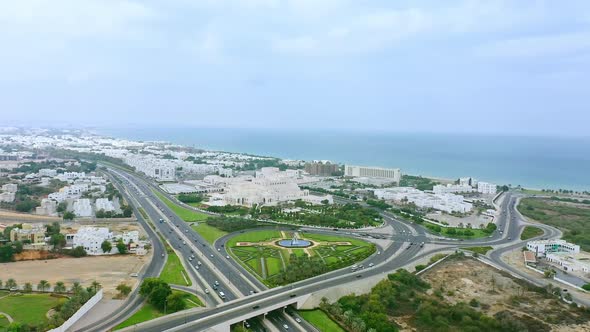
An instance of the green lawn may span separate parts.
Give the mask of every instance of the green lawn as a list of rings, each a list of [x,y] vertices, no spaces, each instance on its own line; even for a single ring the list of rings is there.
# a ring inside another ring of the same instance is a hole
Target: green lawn
[[[165,315],[160,311],[150,304],[146,302],[142,306],[141,308],[126,320],[120,324],[115,327],[114,330],[118,330],[130,326],[151,320]],[[185,302],[187,305],[187,309],[196,307],[203,306],[201,300],[197,297],[195,295],[177,290],[172,290],[173,293],[180,293],[185,294]],[[171,311],[166,314],[172,313]]]
[[[182,265],[179,258],[173,250],[169,249],[168,252],[168,258],[163,270],[160,275],[160,278],[164,281],[170,284],[183,285],[190,286],[192,283]],[[183,272],[186,277],[188,284],[183,277]],[[159,259],[159,257],[155,257],[154,259]]]
[[[221,230],[215,227],[209,225],[204,222],[202,222],[192,226],[192,228],[202,236],[205,240],[211,244],[212,244],[219,238],[227,234],[227,232]]]
[[[527,240],[534,237],[540,236],[544,234],[543,230],[537,227],[531,226],[525,226],[522,233],[520,237],[521,240]]]
[[[227,244],[229,246],[235,246],[237,242],[265,242],[272,239],[279,239],[281,236],[279,231],[271,230],[265,230],[259,231],[246,232],[242,234],[237,235],[229,240]]]
[[[342,328],[322,311],[318,309],[312,310],[300,311],[298,312],[300,316],[310,323],[322,332],[346,332]]]
[[[491,246],[482,246],[478,247],[471,247],[461,248],[465,250],[466,250],[483,255],[484,255],[489,251],[493,249]]]
[[[117,330],[153,319],[163,316],[164,314],[150,304],[146,302],[141,308],[126,320],[115,327],[114,330]]]
[[[280,249],[273,246],[255,245],[257,246],[237,247],[236,242],[249,242],[253,243],[262,242],[266,242],[272,239],[280,239],[280,231],[270,230],[244,232],[231,238],[227,243],[227,247],[230,251],[231,255],[241,264],[254,273],[257,278],[269,286],[274,286],[272,279],[283,271],[283,261],[289,266],[289,251],[286,249]],[[336,269],[353,264],[367,257],[376,250],[375,245],[358,239],[327,235],[322,235],[307,233],[301,233],[301,238],[319,242],[319,241],[328,243],[310,250],[312,256],[320,256],[330,270]],[[298,256],[303,256],[305,253],[303,249],[292,249],[292,253]],[[265,260],[265,269],[267,280],[263,279],[261,259]],[[330,244],[330,242],[350,242],[352,245],[340,245]],[[293,235],[290,233],[285,235],[288,238]]]
[[[576,204],[569,202],[564,202],[551,199],[539,198],[523,198],[517,208],[520,212],[527,217],[557,228],[563,231],[563,239],[579,245],[583,251],[590,251],[590,206],[586,204]]]
[[[154,192],[159,199],[163,202],[176,214],[182,219],[187,222],[203,221],[207,219],[208,215],[200,212],[191,210],[180,206],[176,204],[167,198],[159,192],[154,190]]]
[[[46,314],[49,310],[65,300],[64,298],[52,297],[48,294],[25,294],[20,296],[10,296],[0,299],[0,312],[4,312],[10,315],[16,322],[35,325],[46,321]]]
[[[8,327],[9,326],[9,322],[7,318],[2,315],[0,315],[0,329],[4,329]]]
[[[486,237],[492,235],[485,232],[481,229],[475,228],[470,229],[466,228],[443,227],[427,222],[423,224],[430,232],[437,234],[447,237],[451,238],[466,239],[474,239]],[[463,232],[467,230],[471,231],[473,234],[468,236],[460,234],[449,234],[450,229],[459,232]],[[436,230],[440,227],[440,231]]]

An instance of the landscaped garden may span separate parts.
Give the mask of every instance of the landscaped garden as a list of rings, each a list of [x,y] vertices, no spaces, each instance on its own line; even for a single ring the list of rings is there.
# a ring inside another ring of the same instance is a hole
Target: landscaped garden
[[[0,312],[6,313],[12,317],[14,321],[23,324],[34,326],[46,323],[47,321],[47,312],[51,309],[65,302],[67,299],[61,296],[57,297],[45,293],[43,294],[29,294],[9,295],[5,294],[0,296]]]
[[[312,277],[326,272],[348,266],[363,260],[375,252],[375,245],[364,241],[352,238],[308,233],[298,233],[298,241],[311,243],[305,248],[287,248],[277,244],[281,240],[291,240],[294,236],[293,232],[273,230],[263,230],[261,231],[252,231],[234,236],[226,244],[229,252],[241,264],[263,282],[270,286],[282,285]]]
[[[321,310],[317,309],[315,310],[311,310],[299,311],[299,315],[315,327],[322,332],[344,332],[345,330],[343,329],[326,314]]]

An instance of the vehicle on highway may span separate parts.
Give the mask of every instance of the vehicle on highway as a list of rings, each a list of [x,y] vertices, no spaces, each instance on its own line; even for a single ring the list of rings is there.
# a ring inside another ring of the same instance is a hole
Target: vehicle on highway
[[[226,298],[225,294],[223,294],[225,293],[221,291],[220,290],[219,295],[222,300],[225,300]]]
[[[202,264],[199,260],[197,263],[199,266],[202,265]]]
[[[286,330],[290,329],[289,328],[289,326],[287,324],[283,324],[283,328]]]
[[[298,323],[301,323],[302,321],[299,317],[295,317],[295,321]]]
[[[162,252],[161,257],[165,257],[165,254],[163,253]]]
[[[186,245],[186,243],[187,242],[183,241],[183,245]]]
[[[374,266],[374,263],[368,263],[370,264],[367,266],[372,267]]]
[[[193,258],[191,257],[189,257],[189,261],[192,261]]]
[[[217,248],[217,251],[220,252],[222,250],[219,248]]]
[[[251,326],[247,320],[244,320],[243,323],[244,323],[244,327],[248,328],[252,327]]]
[[[230,259],[230,256],[228,255],[225,257],[228,259]]]
[[[215,279],[214,284],[218,286],[219,284],[220,283],[216,280]]]
[[[204,289],[204,292],[207,294],[209,294],[209,290],[207,289],[208,288]]]
[[[252,307],[254,311],[255,310],[260,308],[260,306],[258,305],[256,305]]]
[[[356,278],[361,278],[363,276],[359,274],[359,275],[356,276]]]
[[[130,277],[138,277],[138,273],[132,273],[131,272]]]

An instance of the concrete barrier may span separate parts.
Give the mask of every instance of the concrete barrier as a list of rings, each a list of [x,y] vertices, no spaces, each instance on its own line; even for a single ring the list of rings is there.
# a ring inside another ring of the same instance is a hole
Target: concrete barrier
[[[49,330],[49,332],[65,332],[71,327],[91,309],[103,298],[103,290],[101,289],[91,298],[77,311],[67,320],[60,326],[56,328]]]

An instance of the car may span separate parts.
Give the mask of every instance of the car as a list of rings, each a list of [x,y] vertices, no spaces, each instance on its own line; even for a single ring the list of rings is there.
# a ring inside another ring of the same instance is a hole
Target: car
[[[214,285],[211,287],[215,290],[217,290],[217,286],[215,285]]]
[[[252,307],[254,311],[255,310],[260,308],[260,306],[258,305],[256,305]]]
[[[372,267],[374,266],[374,263],[368,263],[370,264],[367,266]]]
[[[188,233],[188,229],[187,230],[186,228],[185,233]]]
[[[295,317],[295,321],[298,323],[301,323],[302,321],[299,317]]]
[[[189,257],[189,261],[192,261],[192,257]]]
[[[199,266],[202,265],[202,264],[199,260],[197,263]]]
[[[290,294],[290,296],[288,297],[293,298],[297,296],[298,295],[294,294]]]
[[[130,276],[133,277],[138,277],[138,273],[131,273]]]
[[[165,257],[165,254],[163,253],[162,252],[161,257]]]
[[[355,278],[360,278],[363,276],[360,274],[355,276],[357,277]]]
[[[508,237],[508,240],[511,240],[511,237]]]
[[[255,294],[254,293],[254,291],[250,290],[249,293],[251,295]]]
[[[224,244],[221,244],[221,247],[224,247]]]
[[[290,327],[286,324],[284,324],[282,325],[285,330],[288,330],[289,328]]]
[[[220,252],[222,250],[219,248],[217,248],[217,251]]]
[[[219,285],[219,283],[216,279],[214,282],[215,285]]]
[[[215,256],[212,254],[209,256],[213,258]]]
[[[195,258],[194,254],[190,256],[190,257],[194,259]]]
[[[209,290],[207,289],[208,288],[204,289],[204,292],[207,294],[209,294]]]
[[[381,251],[377,251],[377,254],[380,255],[381,253]]]
[[[195,269],[198,270],[199,270],[199,266],[195,266]]]
[[[186,243],[187,242],[183,241],[183,245],[186,245]]]

